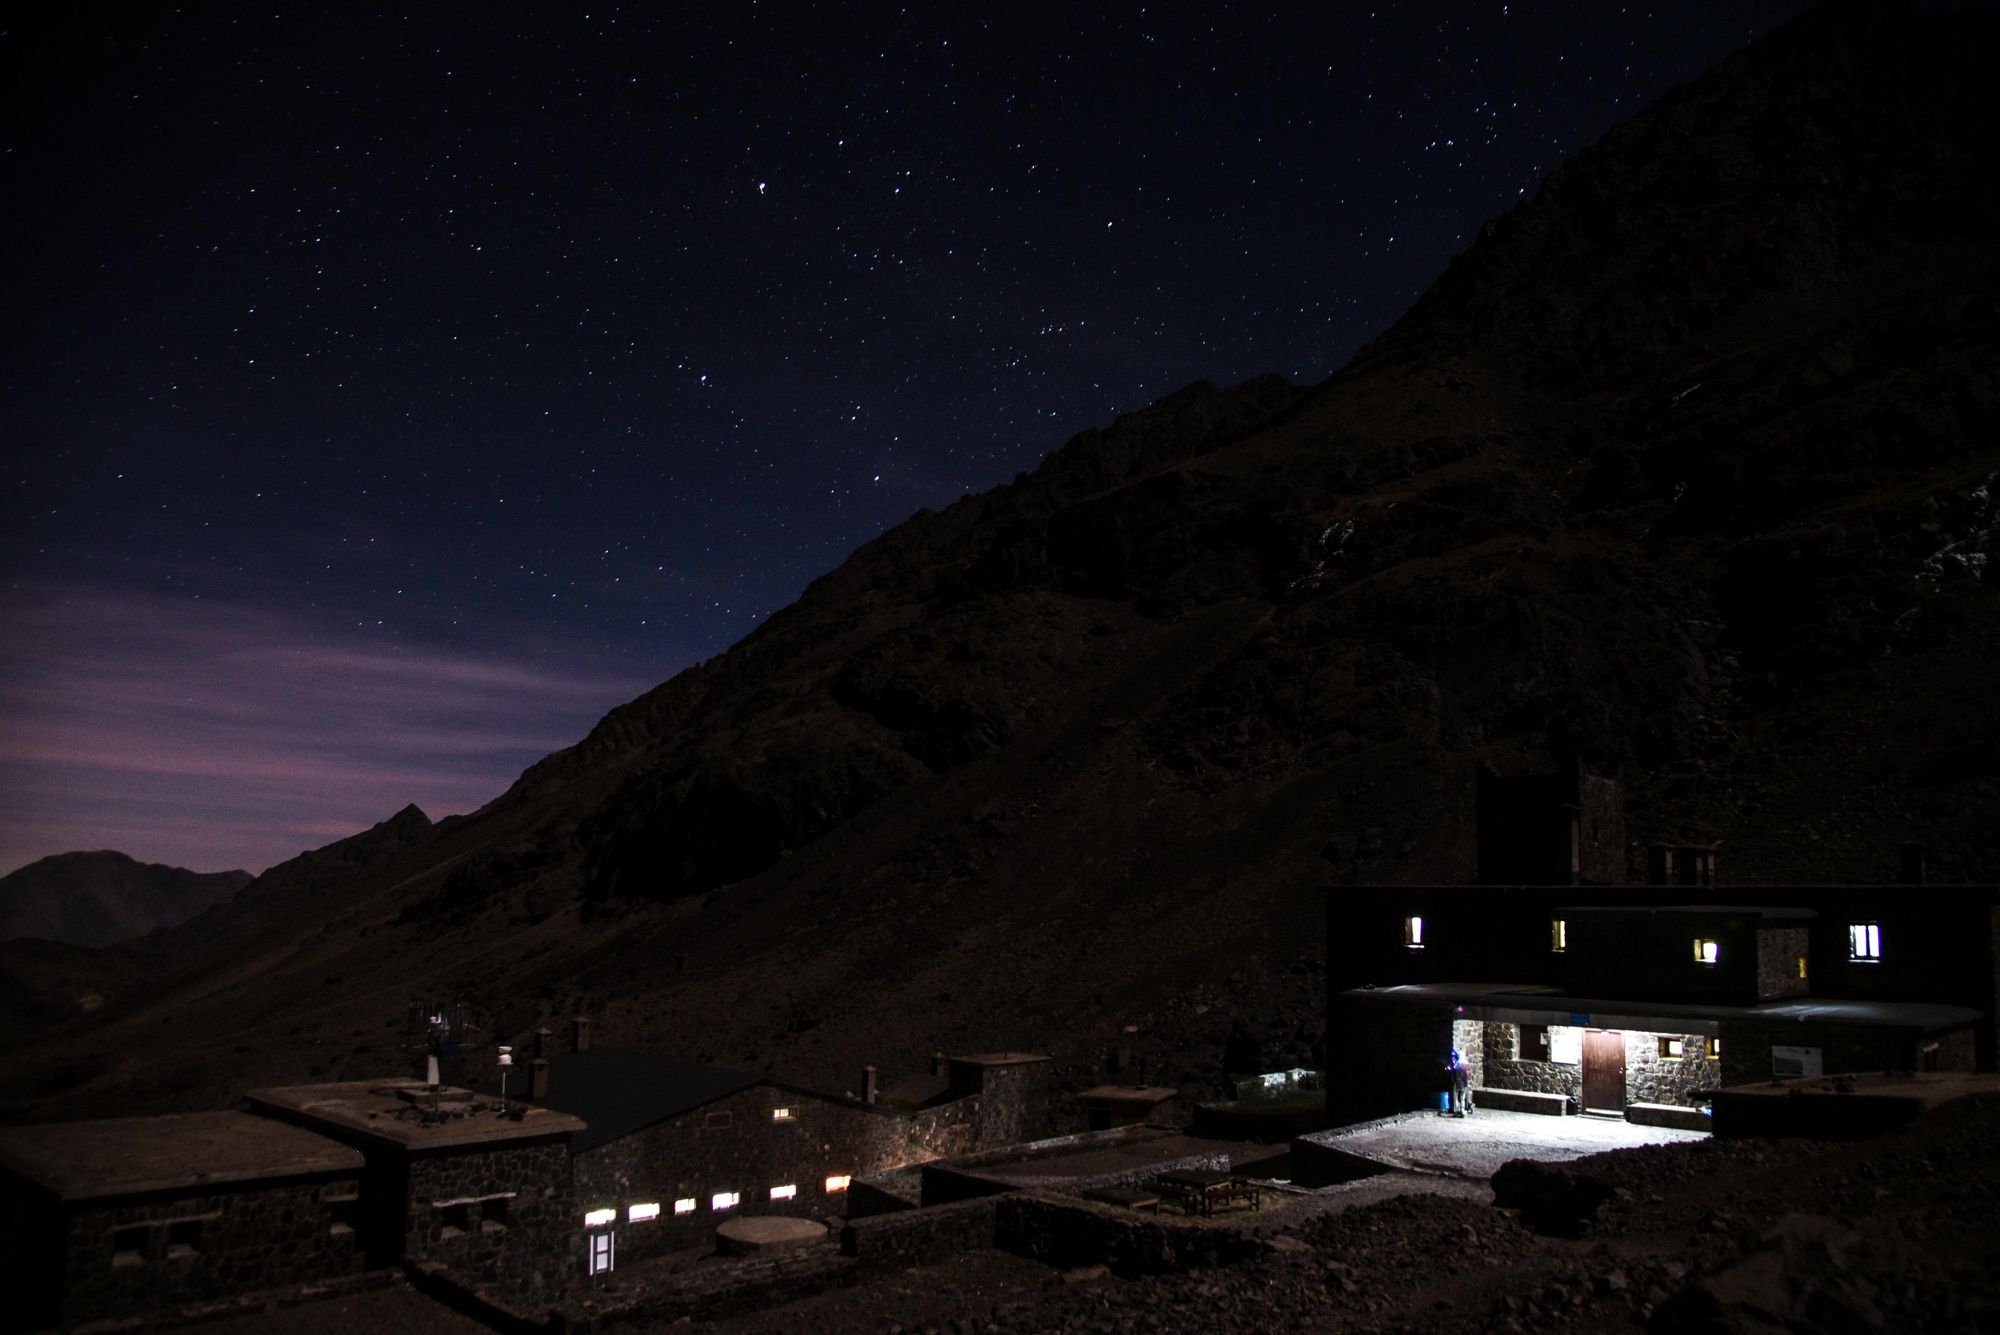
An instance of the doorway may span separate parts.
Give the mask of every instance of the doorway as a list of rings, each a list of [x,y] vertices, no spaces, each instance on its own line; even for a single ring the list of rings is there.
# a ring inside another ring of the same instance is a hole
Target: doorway
[[[1580,1107],[1583,1112],[1609,1112],[1623,1115],[1626,1099],[1625,1043],[1622,1031],[1589,1029],[1584,1032],[1582,1045]]]

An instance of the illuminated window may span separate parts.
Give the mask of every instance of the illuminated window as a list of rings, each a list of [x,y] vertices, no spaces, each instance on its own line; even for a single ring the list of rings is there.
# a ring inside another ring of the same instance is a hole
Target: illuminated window
[[[628,1207],[627,1214],[628,1222],[634,1223],[650,1221],[658,1218],[662,1210],[658,1203],[634,1203]]]
[[[677,1216],[692,1214],[697,1207],[697,1198],[679,1198],[674,1201],[673,1212]]]
[[[1697,964],[1707,966],[1715,966],[1719,959],[1719,945],[1716,940],[1707,938],[1695,938],[1693,943],[1694,959]]]
[[[1797,977],[1802,980],[1808,979],[1808,956],[1801,954],[1796,957]]]
[[[827,1175],[824,1182],[824,1191],[829,1194],[844,1192],[849,1188],[851,1181],[851,1176],[846,1174]]]
[[[715,1193],[711,1198],[711,1210],[718,1212],[727,1210],[736,1207],[740,1202],[740,1193],[732,1191]]]
[[[1683,1038],[1662,1036],[1658,1040],[1658,1051],[1660,1059],[1678,1059],[1685,1057],[1685,1044]]]
[[[771,1200],[782,1200],[793,1199],[796,1195],[796,1184],[785,1184],[772,1187],[769,1194]]]
[[[1708,1060],[1719,1060],[1720,1054],[1720,1046],[1719,1037],[1710,1037],[1706,1039],[1705,1054]]]
[[[795,1109],[791,1107],[777,1107],[772,1110],[772,1121],[789,1121],[795,1118]]]
[[[1560,953],[1566,951],[1566,920],[1558,918],[1551,921],[1551,948],[1553,952]]]
[[[1881,957],[1880,932],[1879,923],[1851,923],[1849,930],[1850,938],[1849,957],[1851,962],[1874,963],[1879,962]]]
[[[589,1240],[588,1269],[592,1275],[610,1272],[613,1268],[614,1246],[614,1237],[609,1231],[593,1235]]]
[[[1409,949],[1422,949],[1424,945],[1424,922],[1422,917],[1412,915],[1404,919],[1404,942]]]
[[[617,1212],[615,1208],[600,1208],[589,1210],[584,1215],[583,1220],[585,1228],[600,1228],[615,1222]]]

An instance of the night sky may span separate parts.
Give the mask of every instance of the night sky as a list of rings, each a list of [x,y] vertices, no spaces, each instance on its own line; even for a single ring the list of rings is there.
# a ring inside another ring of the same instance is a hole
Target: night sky
[[[420,803],[433,817],[479,806],[537,757],[579,738],[606,709],[729,645],[887,526],[1028,470],[1066,438],[1198,379],[1324,378],[1397,317],[1473,235],[1609,126],[1805,6],[1752,0],[1653,6],[1579,3],[1221,6],[600,6],[257,9],[230,4],[5,32],[1,72],[16,98],[0,147],[6,310],[0,404],[0,873],[52,852],[101,846],[201,869],[264,866]]]

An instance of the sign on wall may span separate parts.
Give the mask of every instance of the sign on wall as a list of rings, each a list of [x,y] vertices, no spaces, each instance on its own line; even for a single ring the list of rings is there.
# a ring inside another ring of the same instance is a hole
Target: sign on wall
[[[1771,1049],[1773,1076],[1819,1076],[1823,1074],[1822,1050],[1816,1047],[1773,1045]]]

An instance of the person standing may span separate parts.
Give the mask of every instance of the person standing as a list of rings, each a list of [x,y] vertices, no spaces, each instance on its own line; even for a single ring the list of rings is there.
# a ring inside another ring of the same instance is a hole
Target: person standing
[[[1449,1079],[1449,1090],[1450,1094],[1449,1109],[1451,1115],[1462,1118],[1466,1116],[1469,1109],[1469,1094],[1471,1071],[1469,1063],[1458,1049],[1452,1048],[1446,1066]]]

